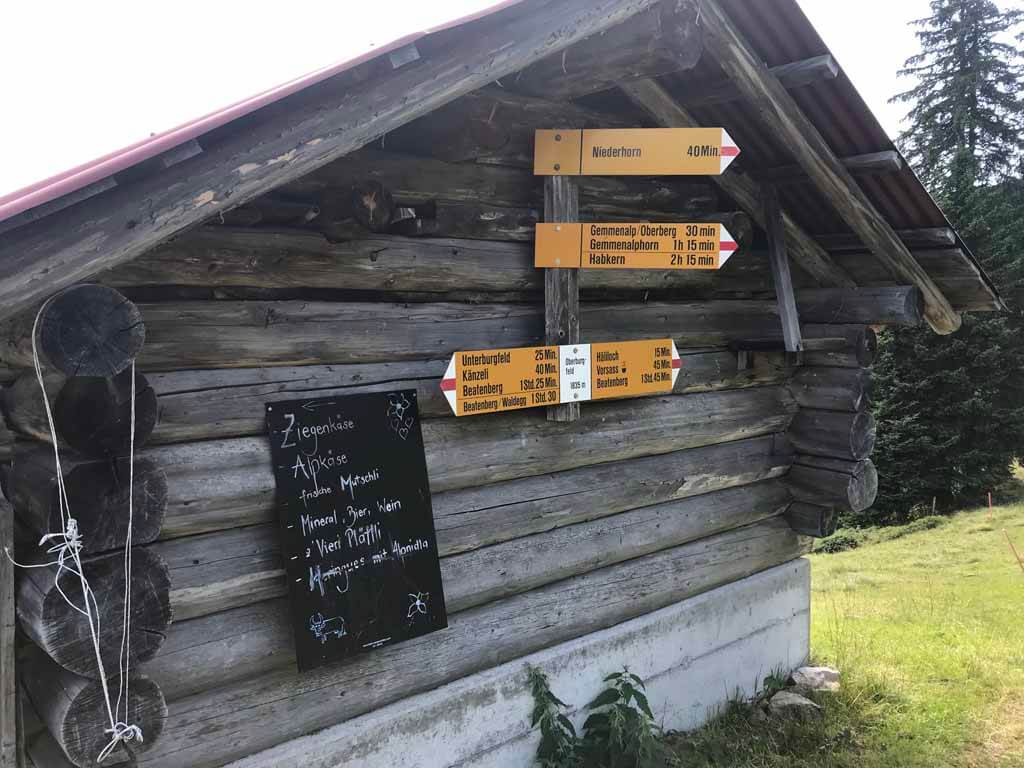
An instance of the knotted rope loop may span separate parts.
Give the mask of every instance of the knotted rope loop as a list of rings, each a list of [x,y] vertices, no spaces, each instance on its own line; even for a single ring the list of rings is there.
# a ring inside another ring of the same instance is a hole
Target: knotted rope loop
[[[139,726],[118,721],[113,727],[105,730],[105,733],[111,734],[111,739],[97,757],[97,762],[101,762],[111,755],[120,743],[128,743],[134,741],[143,742],[143,734]]]

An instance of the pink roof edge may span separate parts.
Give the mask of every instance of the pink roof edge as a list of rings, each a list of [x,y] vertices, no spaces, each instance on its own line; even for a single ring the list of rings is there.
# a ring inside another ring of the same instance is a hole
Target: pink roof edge
[[[477,11],[407,35],[347,59],[310,73],[148,138],[0,197],[0,222],[83,188],[156,156],[243,116],[369,60],[415,42],[428,35],[473,21],[517,4],[523,0],[500,0]]]

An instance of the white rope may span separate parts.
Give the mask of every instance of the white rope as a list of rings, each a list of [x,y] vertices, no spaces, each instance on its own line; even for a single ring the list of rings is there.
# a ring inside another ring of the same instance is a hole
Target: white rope
[[[81,560],[82,538],[77,522],[72,516],[64,482],[56,431],[37,349],[37,332],[40,319],[48,301],[38,311],[32,329],[32,352],[34,369],[42,397],[54,453],[61,531],[44,535],[39,542],[39,546],[51,545],[46,553],[56,555],[56,559],[49,563],[24,565],[17,563],[5,546],[5,554],[16,566],[27,568],[56,567],[54,586],[68,605],[85,617],[88,623],[110,727],[104,730],[111,738],[96,758],[100,763],[111,755],[118,745],[136,740],[142,743],[144,734],[139,726],[127,722],[130,714],[129,691],[131,607],[132,537],[134,481],[135,385],[135,365],[131,365],[131,382],[128,526],[125,541],[124,566],[125,587],[121,647],[119,662],[119,683],[116,704],[112,704],[100,647],[100,619],[98,603],[85,575]],[[59,581],[64,573],[77,576],[82,590],[84,607],[77,606],[63,590]],[[120,719],[122,698],[124,702],[124,718]],[[72,560],[73,568],[66,563]]]

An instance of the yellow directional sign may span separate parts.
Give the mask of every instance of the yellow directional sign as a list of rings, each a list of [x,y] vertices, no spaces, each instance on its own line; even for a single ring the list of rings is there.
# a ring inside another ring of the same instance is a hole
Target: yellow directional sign
[[[720,175],[741,152],[724,128],[639,128],[635,129],[572,129],[536,130],[535,135],[534,175]]]
[[[681,360],[672,339],[647,340],[457,352],[452,357],[440,386],[456,416],[462,416],[601,399],[629,397],[671,392],[681,365]]]
[[[539,268],[647,269],[674,270],[716,270],[721,268],[738,247],[727,228],[718,223],[689,223],[669,224],[647,223],[609,223],[565,224],[545,223],[537,225],[535,245],[535,266]]]

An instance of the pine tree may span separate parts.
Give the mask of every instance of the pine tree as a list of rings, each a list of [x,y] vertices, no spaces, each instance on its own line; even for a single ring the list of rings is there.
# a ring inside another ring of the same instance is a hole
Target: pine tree
[[[1017,49],[1004,39],[1024,16],[1021,10],[1001,11],[992,0],[932,0],[932,15],[914,22],[922,52],[908,59],[899,74],[917,79],[917,85],[890,100],[914,105],[906,117],[911,126],[900,136],[905,155],[934,194],[956,207],[965,203],[976,182],[993,182],[1017,164],[1021,129],[1024,125],[1021,100],[1018,95],[1022,73]]]
[[[918,85],[893,99],[912,103],[908,129],[901,137],[904,152],[1012,307],[1010,313],[965,316],[962,329],[951,336],[937,336],[926,329],[895,329],[884,334],[876,369],[879,439],[875,457],[881,479],[876,506],[857,521],[899,522],[919,509],[930,510],[933,498],[945,509],[980,500],[1009,477],[1011,460],[1024,456],[1024,323],[1016,297],[1024,298],[1024,182],[1021,178],[1020,159],[1024,106],[1017,95],[1023,82],[1018,50],[1004,40],[1024,15],[1019,11],[1002,11],[990,0],[932,0],[930,17],[916,21],[922,52],[910,58],[901,73],[918,78]]]

